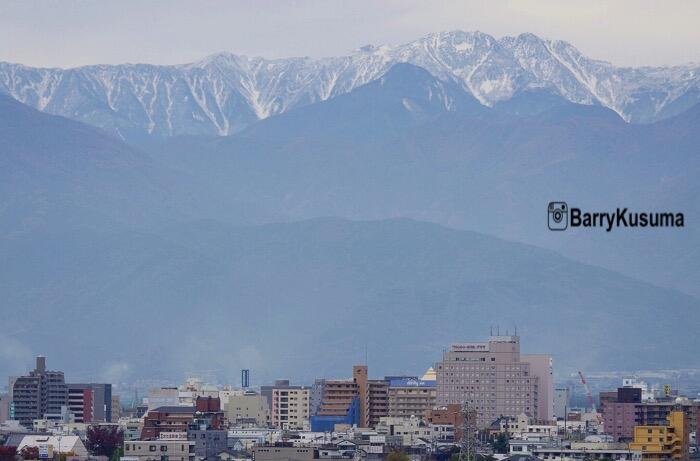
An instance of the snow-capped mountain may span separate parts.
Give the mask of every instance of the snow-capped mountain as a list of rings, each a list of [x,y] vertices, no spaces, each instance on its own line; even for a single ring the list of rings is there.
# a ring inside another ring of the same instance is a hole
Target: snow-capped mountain
[[[161,66],[141,64],[99,65],[68,69],[33,68],[17,64],[0,63],[0,90],[39,110],[76,119],[105,129],[127,139],[152,135],[214,134],[225,135],[241,130],[253,122],[297,107],[332,98],[378,78],[396,63],[406,62],[422,67],[440,79],[455,82],[487,107],[525,90],[546,89],[576,103],[602,105],[615,111],[629,122],[651,122],[682,112],[700,101],[700,64],[660,68],[623,68],[585,57],[568,42],[542,39],[530,33],[498,39],[480,32],[453,31],[432,34],[412,42],[396,46],[365,46],[346,56],[318,59],[305,58],[269,59],[221,53],[192,64]]]

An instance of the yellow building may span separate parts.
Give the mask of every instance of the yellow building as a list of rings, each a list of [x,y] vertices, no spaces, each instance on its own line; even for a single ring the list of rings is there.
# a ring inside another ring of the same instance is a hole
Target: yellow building
[[[635,426],[634,431],[634,441],[629,444],[630,451],[641,452],[643,461],[660,461],[668,459],[687,461],[689,458],[689,443],[688,422],[683,411],[672,411],[667,418],[669,425],[661,426]]]

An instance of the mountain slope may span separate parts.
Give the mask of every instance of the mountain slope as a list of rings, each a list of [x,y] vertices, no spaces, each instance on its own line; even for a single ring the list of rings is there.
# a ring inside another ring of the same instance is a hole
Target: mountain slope
[[[136,64],[90,66],[73,69],[38,69],[15,64],[0,63],[0,90],[33,107],[54,114],[70,117],[105,129],[128,140],[139,140],[148,136],[195,135],[223,135],[235,133],[257,120],[346,93],[381,76],[395,64],[405,62],[422,67],[442,80],[455,82],[482,103],[491,106],[523,91],[546,89],[574,103],[601,105],[610,108],[630,122],[650,122],[681,113],[700,101],[700,69],[696,64],[666,68],[618,68],[608,63],[587,58],[567,42],[542,39],[530,33],[498,39],[480,32],[453,31],[433,34],[399,46],[364,47],[347,56],[320,59],[296,58],[270,60],[222,53],[191,64],[168,66]]]
[[[570,103],[558,96],[542,92],[534,96],[524,92],[492,109],[467,104],[461,110],[434,110],[429,117],[414,117],[402,102],[408,94],[416,107],[431,107],[427,89],[440,83],[439,79],[430,84],[424,72],[396,72],[347,94],[263,120],[233,137],[202,139],[175,139],[162,145],[156,157],[170,166],[222,185],[229,199],[251,198],[267,208],[298,219],[323,216],[340,216],[352,219],[382,219],[388,217],[409,217],[482,232],[557,250],[570,257],[609,268],[659,284],[696,294],[700,269],[692,260],[700,235],[695,225],[700,207],[693,193],[700,164],[696,148],[700,141],[696,108],[669,120],[648,125],[627,124],[611,109]],[[593,231],[553,234],[546,227],[546,204],[553,200],[567,200],[571,205],[594,211],[609,211],[621,206],[637,211],[670,211],[686,213],[685,229],[629,229],[610,233]],[[382,90],[382,83],[398,91]]]
[[[231,380],[239,368],[253,368],[258,381],[288,374],[307,382],[318,376],[343,376],[352,364],[362,359],[367,344],[372,369],[378,374],[421,371],[440,357],[440,350],[452,341],[483,339],[493,324],[507,329],[517,325],[527,352],[552,352],[558,373],[583,368],[607,369],[669,367],[697,367],[698,340],[693,330],[700,320],[700,302],[693,298],[626,278],[618,274],[568,260],[552,252],[476,234],[409,220],[355,222],[333,219],[240,228],[230,227],[210,221],[180,225],[159,234],[49,231],[0,239],[0,256],[5,263],[0,270],[0,291],[6,334],[33,353],[51,348],[52,362],[78,374],[114,363],[126,363],[133,374],[148,367],[154,377],[178,378],[188,370],[205,368]],[[679,353],[670,356],[656,344],[658,337]],[[33,320],[31,325],[7,314],[20,311]],[[81,349],[81,370],[69,358],[76,349]],[[43,331],[29,341],[30,331]],[[610,342],[615,341],[615,354],[610,354]]]
[[[155,162],[144,152],[127,145],[96,128],[65,118],[39,112],[5,95],[0,95],[0,195],[0,234],[22,232],[36,228],[89,228],[94,229],[133,228],[147,229],[175,221],[236,211],[240,212],[240,219],[232,222],[256,222],[254,217],[266,214],[259,207],[255,210],[247,210],[243,201],[219,203],[215,191],[202,189],[186,172],[179,172]]]

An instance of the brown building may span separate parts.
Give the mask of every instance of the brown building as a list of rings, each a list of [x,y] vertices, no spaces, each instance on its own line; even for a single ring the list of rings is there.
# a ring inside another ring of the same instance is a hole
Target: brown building
[[[186,433],[190,425],[194,422],[195,408],[191,406],[163,406],[152,410],[147,413],[144,418],[144,423],[140,439],[143,440],[155,440],[159,438],[162,433],[174,432],[181,433]]]
[[[358,397],[360,414],[359,421],[361,427],[375,427],[381,417],[388,416],[389,407],[388,384],[385,380],[368,380],[368,368],[364,365],[355,365],[353,369],[353,380],[324,380],[323,385],[321,403],[317,411],[318,416],[345,416],[348,412],[354,399]]]
[[[443,406],[434,408],[427,411],[425,415],[427,423],[434,425],[450,425],[454,427],[455,441],[460,439],[462,432],[462,427],[464,423],[464,416],[462,406],[458,404],[450,404]],[[472,411],[470,421],[474,421],[477,415]]]

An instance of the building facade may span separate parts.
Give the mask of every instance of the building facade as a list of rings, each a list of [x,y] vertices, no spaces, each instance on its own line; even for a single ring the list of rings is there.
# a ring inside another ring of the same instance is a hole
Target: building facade
[[[272,400],[271,413],[271,423],[273,427],[290,430],[300,430],[309,429],[310,390],[307,388],[295,388],[288,387],[284,388],[276,388],[272,389],[271,402]]]
[[[391,417],[405,417],[416,416],[421,418],[425,417],[427,411],[431,409],[435,406],[436,396],[436,381],[427,381],[416,378],[396,378],[389,380],[388,393],[388,415]]]
[[[75,418],[75,422],[83,423],[96,422],[112,422],[112,388],[111,384],[106,384],[90,383],[86,384],[78,383],[67,383],[68,397],[68,408]]]
[[[182,406],[164,406],[151,410],[145,415],[140,439],[144,441],[162,438],[164,433],[173,433],[186,434],[189,427],[194,421],[194,415],[195,411],[194,407]]]
[[[315,398],[321,401],[316,412],[316,416],[325,417],[347,417],[356,399],[359,407],[359,420],[356,424],[361,427],[374,427],[382,417],[388,416],[389,410],[389,383],[384,380],[369,380],[368,375],[368,368],[364,365],[355,365],[353,369],[353,378],[346,380],[322,380],[322,390],[314,389]]]
[[[230,423],[234,425],[255,425],[259,427],[268,427],[270,424],[270,411],[266,398],[259,394],[253,391],[246,391],[241,395],[231,395],[227,401],[225,413],[227,418]]]
[[[124,456],[120,458],[123,461],[195,461],[195,443],[183,437],[168,439],[128,441],[124,443]]]
[[[689,459],[689,443],[690,437],[688,419],[683,411],[672,411],[667,418],[667,423],[663,425],[652,425],[636,426],[634,429],[634,436],[633,440],[629,445],[629,449],[637,452],[641,452],[643,461],[659,461],[671,459],[675,460],[686,461]]]
[[[543,419],[539,413],[545,411],[544,419],[549,416],[549,402],[540,402],[540,385],[538,373],[547,368],[541,364],[546,356],[537,356],[538,366],[533,366],[533,360],[521,358],[520,351],[520,340],[518,336],[491,336],[487,343],[454,343],[443,355],[443,360],[436,365],[437,382],[436,405],[441,406],[454,404],[461,405],[466,401],[477,412],[477,426],[484,429],[501,416],[516,416],[523,413],[536,419]],[[551,376],[551,367],[545,372]],[[548,398],[554,397],[552,392]]]
[[[25,427],[32,428],[32,421],[36,419],[60,419],[62,414],[66,411],[68,403],[68,393],[63,371],[50,371],[46,369],[46,359],[42,356],[37,356],[35,369],[27,375],[10,379],[10,419],[18,420]]]
[[[556,388],[554,391],[554,397],[553,401],[554,411],[554,418],[559,419],[564,419],[568,410],[569,406],[570,398],[570,392],[569,388]]]

